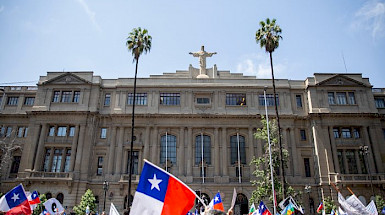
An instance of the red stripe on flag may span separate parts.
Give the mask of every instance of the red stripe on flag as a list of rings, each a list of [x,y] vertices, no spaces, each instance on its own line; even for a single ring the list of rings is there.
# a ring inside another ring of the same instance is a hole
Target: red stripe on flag
[[[187,213],[194,205],[195,198],[195,194],[188,188],[177,180],[171,176],[169,178],[168,185],[165,198],[164,201],[163,209],[161,214],[163,215],[174,214],[187,214]]]

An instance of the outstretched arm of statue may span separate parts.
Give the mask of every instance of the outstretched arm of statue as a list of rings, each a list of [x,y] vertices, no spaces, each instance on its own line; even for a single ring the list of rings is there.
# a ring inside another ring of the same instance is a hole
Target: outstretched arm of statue
[[[193,55],[195,57],[199,57],[199,53],[195,53],[189,52],[189,54]]]
[[[210,57],[215,54],[217,54],[217,52],[213,52],[215,53],[207,53],[209,57]]]

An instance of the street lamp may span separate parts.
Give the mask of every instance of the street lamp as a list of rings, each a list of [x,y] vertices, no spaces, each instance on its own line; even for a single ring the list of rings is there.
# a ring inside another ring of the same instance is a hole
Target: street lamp
[[[360,150],[361,155],[363,155],[365,160],[365,166],[369,174],[371,187],[372,195],[375,196],[374,193],[372,178],[370,169],[368,161],[369,147],[365,145],[364,146],[360,146],[359,150]]]
[[[109,186],[109,183],[105,180],[103,183],[104,197],[104,202],[103,211],[105,211],[106,203],[106,194],[108,190]]]
[[[308,194],[308,199],[309,209],[309,213],[311,213],[310,197],[311,187],[311,186],[310,185],[306,185],[304,189],[306,191],[304,192]]]

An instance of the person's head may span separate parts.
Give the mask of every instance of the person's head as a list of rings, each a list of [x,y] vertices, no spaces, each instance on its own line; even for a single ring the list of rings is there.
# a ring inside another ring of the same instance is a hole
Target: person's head
[[[106,212],[104,210],[101,215],[106,215]]]
[[[211,209],[212,210],[205,211],[205,215],[225,215],[227,214],[223,211]]]

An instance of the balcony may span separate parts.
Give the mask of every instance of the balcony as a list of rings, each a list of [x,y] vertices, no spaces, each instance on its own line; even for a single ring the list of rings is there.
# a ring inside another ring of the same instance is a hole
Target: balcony
[[[348,183],[357,184],[369,184],[370,182],[370,178],[369,174],[337,174],[333,177],[335,177],[335,181],[338,183],[345,183],[350,184]],[[385,183],[385,174],[373,174],[371,175],[372,183],[374,184],[378,184]]]
[[[31,171],[26,173],[26,179],[33,181],[42,181],[40,182],[47,181],[72,181],[73,177],[73,173],[65,172],[51,172],[35,171]]]

